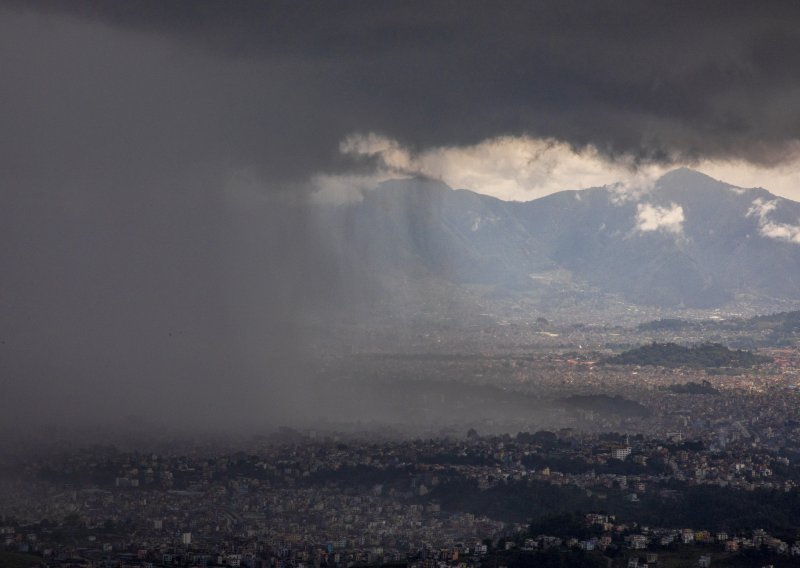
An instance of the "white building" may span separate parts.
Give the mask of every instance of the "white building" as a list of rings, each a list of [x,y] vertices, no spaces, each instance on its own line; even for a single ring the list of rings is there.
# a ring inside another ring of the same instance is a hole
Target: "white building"
[[[616,447],[611,450],[611,456],[615,459],[624,460],[630,455],[632,450],[630,446],[619,446],[621,447]]]

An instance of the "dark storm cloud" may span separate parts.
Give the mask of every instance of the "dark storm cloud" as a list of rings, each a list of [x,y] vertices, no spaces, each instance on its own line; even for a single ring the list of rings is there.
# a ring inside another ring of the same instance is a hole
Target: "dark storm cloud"
[[[318,241],[311,213],[290,203],[314,173],[370,168],[370,162],[353,163],[339,154],[338,143],[352,132],[378,132],[414,148],[473,143],[494,135],[519,134],[554,137],[577,146],[592,144],[609,155],[630,154],[642,160],[684,157],[736,157],[767,163],[779,160],[800,131],[800,7],[794,2],[475,3],[471,2],[10,2],[0,4],[0,267],[0,372],[3,379],[0,416],[19,424],[105,421],[128,413],[181,418],[193,424],[253,423],[310,411],[304,336],[296,324],[300,312],[340,301],[341,269]]]
[[[41,12],[168,40],[206,53],[206,59],[224,58],[228,65],[246,62],[261,70],[253,77],[226,78],[245,100],[231,100],[248,128],[231,133],[230,148],[214,147],[214,154],[263,163],[272,177],[302,177],[310,171],[337,168],[336,142],[352,131],[378,131],[414,147],[468,144],[499,134],[551,136],[578,146],[593,144],[610,155],[629,153],[640,158],[661,160],[727,156],[768,163],[784,158],[785,143],[796,139],[800,130],[800,113],[792,103],[800,86],[800,7],[794,2],[600,2],[508,2],[497,5],[477,2],[317,3],[165,3],[47,2],[33,4]],[[258,92],[269,106],[257,107]]]

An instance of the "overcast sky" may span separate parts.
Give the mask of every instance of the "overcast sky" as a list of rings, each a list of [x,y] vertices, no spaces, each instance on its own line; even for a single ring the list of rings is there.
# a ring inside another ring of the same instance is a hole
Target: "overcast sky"
[[[719,179],[743,186],[759,185],[799,200],[800,72],[800,5],[796,2],[462,2],[31,2],[0,2],[0,188],[0,260],[4,274],[0,302],[3,380],[20,384],[5,401],[50,392],[36,408],[40,418],[60,405],[75,416],[138,413],[149,407],[164,413],[180,401],[202,417],[215,412],[225,388],[215,377],[236,377],[243,394],[227,408],[248,402],[250,413],[277,411],[249,396],[261,387],[264,362],[297,349],[291,323],[308,286],[330,287],[312,276],[321,258],[307,248],[307,217],[270,216],[272,202],[291,203],[392,177],[419,173],[504,198],[529,199],[555,191],[651,177],[678,165],[692,165]]]
[[[800,7],[794,2],[532,2],[506,2],[497,7],[475,2],[318,3],[132,2],[18,2],[8,2],[2,18],[4,182],[50,176],[72,185],[121,181],[147,183],[147,176],[183,175],[200,165],[217,169],[252,168],[268,188],[308,186],[309,177],[362,170],[378,162],[340,153],[342,142],[354,136],[385,138],[422,160],[424,168],[445,176],[464,160],[480,176],[513,178],[496,163],[509,154],[508,168],[525,156],[531,165],[515,184],[534,195],[556,188],[537,179],[562,166],[578,179],[581,160],[589,171],[620,168],[597,158],[613,158],[625,164],[702,164],[750,183],[747,168],[757,171],[763,185],[788,194],[792,188],[780,181],[791,174],[779,168],[797,158],[800,32]],[[482,154],[486,145],[493,145],[492,164],[481,165],[471,154]],[[536,163],[541,143],[565,145]],[[457,186],[474,179],[450,174]]]

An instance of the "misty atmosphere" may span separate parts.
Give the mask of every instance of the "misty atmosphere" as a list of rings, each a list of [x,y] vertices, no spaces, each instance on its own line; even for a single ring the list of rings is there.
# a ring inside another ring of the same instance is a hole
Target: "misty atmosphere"
[[[800,106],[800,6],[792,2],[406,2],[0,1],[0,567],[517,568],[532,566],[796,566],[800,561]]]

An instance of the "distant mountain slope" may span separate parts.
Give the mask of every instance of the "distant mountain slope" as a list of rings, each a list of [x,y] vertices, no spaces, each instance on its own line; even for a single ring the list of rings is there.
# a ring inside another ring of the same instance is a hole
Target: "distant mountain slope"
[[[388,181],[373,191],[365,192],[362,202],[328,211],[327,218],[337,232],[336,238],[353,262],[367,266],[370,272],[410,278],[437,277],[458,284],[484,284],[521,287],[530,285],[529,273],[556,266],[545,254],[542,246],[519,221],[513,211],[515,204],[464,190],[453,191],[443,183],[422,179]]]
[[[789,227],[800,219],[800,204],[773,196],[763,189],[742,190],[690,170],[679,169],[660,178],[651,190],[638,196],[630,196],[604,187],[577,192],[563,192],[523,204],[521,213],[531,234],[548,243],[550,258],[605,290],[621,293],[633,302],[668,306],[709,307],[721,305],[738,291],[774,296],[797,297],[800,281],[800,246],[784,239],[765,236],[763,228],[771,223]]]
[[[388,280],[434,278],[457,285],[480,284],[520,290],[537,287],[537,274],[564,268],[577,279],[610,293],[620,294],[631,302],[672,307],[717,307],[739,293],[776,298],[800,299],[800,203],[775,196],[762,189],[740,189],[691,170],[679,169],[662,176],[649,190],[631,194],[609,187],[561,192],[528,202],[507,202],[465,190],[452,190],[443,183],[424,179],[394,180],[364,194],[362,202],[329,208],[323,214],[330,232],[327,236],[343,254],[350,270]]]

